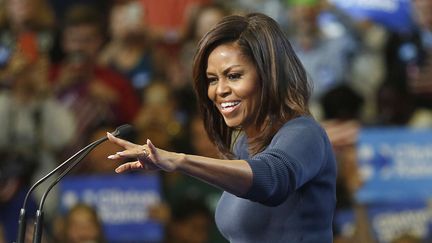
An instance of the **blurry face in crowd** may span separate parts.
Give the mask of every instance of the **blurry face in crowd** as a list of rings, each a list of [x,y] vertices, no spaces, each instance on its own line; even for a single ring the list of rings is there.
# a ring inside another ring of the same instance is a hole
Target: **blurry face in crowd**
[[[412,2],[414,7],[416,16],[420,25],[425,28],[432,29],[432,0],[413,0]]]
[[[19,24],[19,25],[24,24],[28,21],[33,17],[35,8],[36,8],[35,3],[38,1],[26,0],[7,0],[7,11],[9,15],[9,17],[12,23]]]
[[[209,55],[207,68],[208,92],[208,96],[213,102],[222,115],[228,127],[242,127],[250,137],[253,135],[257,128],[252,125],[259,103],[259,77],[255,67],[251,60],[242,53],[239,46],[234,43],[227,43],[216,47]]]
[[[293,21],[296,28],[300,33],[309,34],[313,33],[313,32],[317,31],[318,27],[318,23],[317,20],[319,12],[319,10],[318,6],[314,5],[293,5],[291,8],[290,13]]]
[[[214,8],[210,8],[205,10],[201,13],[197,19],[196,33],[198,40],[202,37],[214,26],[224,17],[223,13],[219,10]]]
[[[75,211],[68,219],[68,227],[66,230],[66,234],[67,242],[71,243],[90,242],[97,242],[100,237],[99,236],[100,233],[96,222],[91,213],[84,209],[80,209]]]
[[[79,25],[66,27],[63,36],[63,48],[65,53],[69,55],[77,53],[81,53],[85,57],[79,57],[88,60],[96,60],[99,50],[102,44],[102,39],[101,34],[97,27],[93,25],[89,24],[83,24]],[[77,62],[84,60],[76,60]]]
[[[123,39],[127,37],[131,34],[143,33],[145,29],[145,22],[144,22],[142,5],[137,2],[133,2],[123,5],[118,5],[114,7],[111,12],[110,19],[110,28],[111,34],[114,39]]]

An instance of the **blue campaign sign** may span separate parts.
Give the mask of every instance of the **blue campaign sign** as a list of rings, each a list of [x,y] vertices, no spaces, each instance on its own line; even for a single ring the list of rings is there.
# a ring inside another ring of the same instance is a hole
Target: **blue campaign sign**
[[[372,237],[378,242],[385,243],[392,242],[403,235],[406,234],[412,235],[424,240],[429,239],[430,235],[430,226],[432,222],[432,214],[427,202],[423,201],[411,201],[413,202],[374,204],[368,204],[366,208],[363,212],[356,212],[352,209],[340,210],[336,211],[334,219],[335,228],[338,229],[340,235],[348,237],[353,237],[357,226],[356,217],[363,217],[368,218],[367,226],[372,229]],[[366,215],[361,216],[360,213],[364,213]]]
[[[88,204],[94,206],[103,224],[104,232],[109,242],[161,242],[163,238],[163,229],[161,225],[149,219],[148,210],[149,206],[159,203],[161,199],[161,191],[160,178],[155,174],[147,175],[120,175],[98,176],[77,176],[65,177],[61,184],[61,210],[66,211],[78,202]]]
[[[364,183],[357,193],[356,198],[358,201],[367,203],[404,201],[419,200],[429,200],[432,196],[432,155],[432,130],[428,129],[386,128],[371,128],[360,131],[357,150],[359,170]]]
[[[429,207],[426,201],[414,201],[409,202],[386,204],[379,204],[373,205],[368,208],[368,217],[372,226],[376,239],[380,242],[391,242],[405,234],[408,234],[424,240],[430,235],[429,226],[432,221],[432,215]]]
[[[368,19],[378,23],[384,26],[393,31],[406,31],[410,30],[413,26],[412,16],[411,11],[411,5],[410,0],[330,0],[330,2],[353,17],[355,19]]]

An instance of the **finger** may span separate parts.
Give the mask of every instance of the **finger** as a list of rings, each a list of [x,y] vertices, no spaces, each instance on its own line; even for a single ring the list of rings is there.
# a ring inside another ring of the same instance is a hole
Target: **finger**
[[[110,155],[106,158],[113,160],[119,159],[122,157],[118,154],[113,154],[115,155]]]
[[[147,146],[149,147],[150,151],[150,153],[154,155],[157,154],[157,149],[153,144],[150,139],[147,139]]]
[[[144,150],[135,150],[137,151],[129,150],[125,150],[123,151],[117,152],[116,154],[110,155],[106,158],[114,160],[116,159],[127,158],[147,157],[147,152]]]
[[[121,151],[116,153],[116,155],[122,158],[134,158],[143,157],[147,157],[147,155],[148,155],[146,151],[142,149],[134,149],[132,150],[127,150]]]
[[[139,169],[143,169],[144,167],[140,162],[136,161],[132,162],[129,162],[121,165],[115,169],[115,172],[118,173],[123,173],[129,171],[137,170]]]
[[[128,149],[133,147],[136,146],[136,145],[128,141],[118,138],[111,134],[112,133],[107,132],[107,136],[108,140],[124,148]]]

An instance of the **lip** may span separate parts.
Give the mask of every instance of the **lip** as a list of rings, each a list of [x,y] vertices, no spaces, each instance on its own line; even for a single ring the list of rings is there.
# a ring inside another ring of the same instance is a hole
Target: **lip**
[[[221,113],[225,116],[228,116],[236,111],[239,107],[241,103],[241,101],[237,100],[233,100],[235,101],[228,101],[220,102],[219,105],[219,109]],[[226,104],[227,103],[236,103],[235,105],[231,105],[226,107],[222,106],[222,104]]]

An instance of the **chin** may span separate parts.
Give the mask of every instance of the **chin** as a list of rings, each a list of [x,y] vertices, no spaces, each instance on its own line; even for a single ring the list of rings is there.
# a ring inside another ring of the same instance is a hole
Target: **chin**
[[[231,128],[235,128],[241,126],[241,122],[239,122],[237,121],[224,119],[226,125]]]

